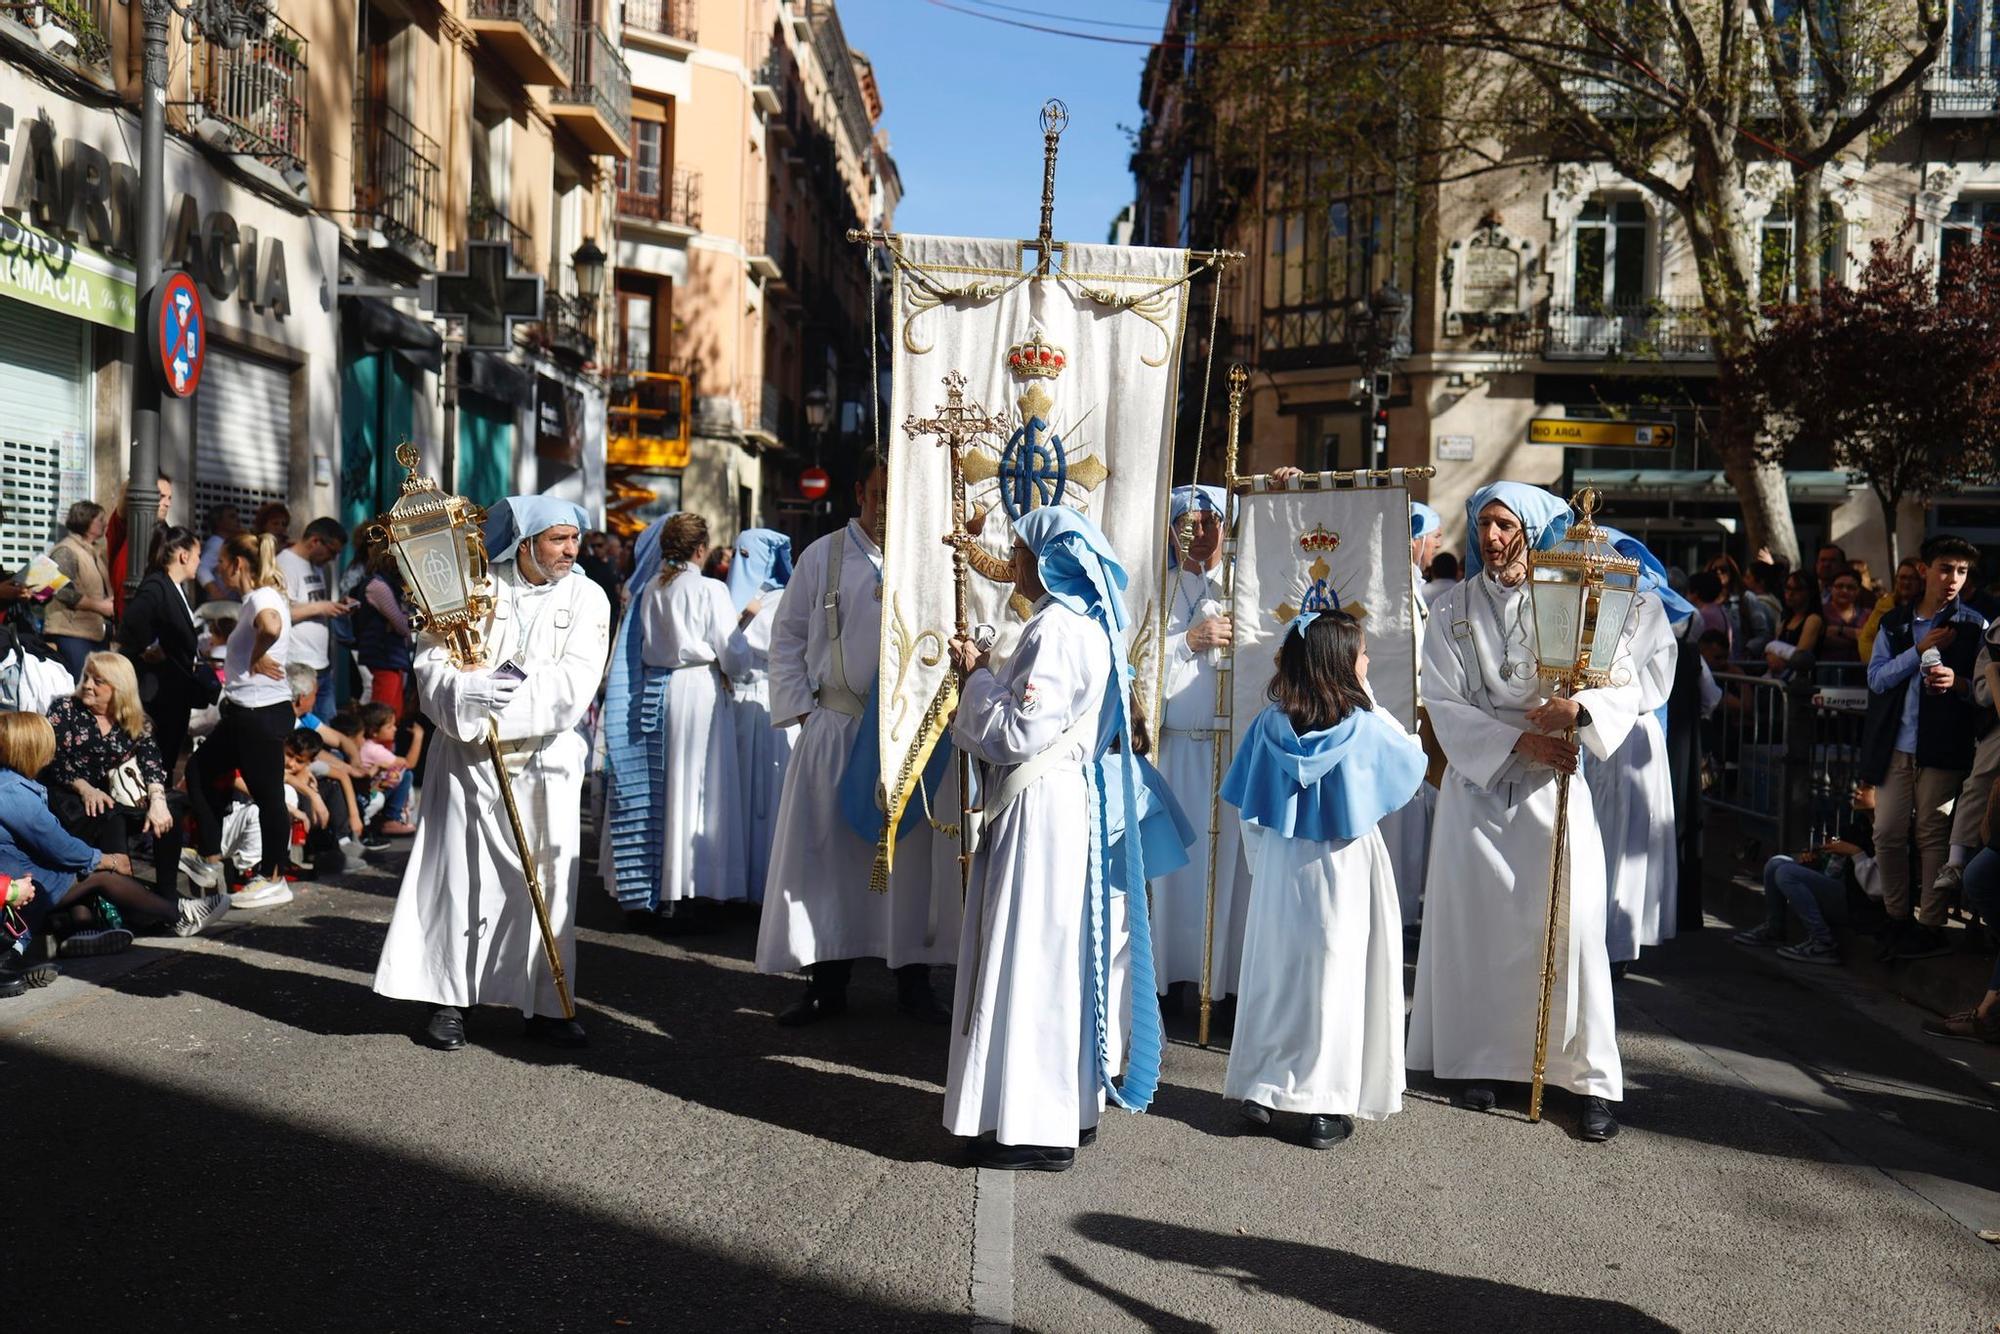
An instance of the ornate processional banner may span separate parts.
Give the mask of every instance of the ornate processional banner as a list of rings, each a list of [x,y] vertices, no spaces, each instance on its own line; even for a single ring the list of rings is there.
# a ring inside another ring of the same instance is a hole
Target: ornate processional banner
[[[1343,610],[1358,617],[1365,632],[1369,682],[1379,704],[1415,734],[1416,662],[1411,583],[1409,496],[1405,487],[1384,485],[1330,490],[1260,490],[1239,496],[1232,607],[1234,624],[1232,723],[1239,738],[1264,706],[1280,640],[1293,616],[1305,610]]]
[[[1024,272],[1022,246],[1009,240],[900,236],[888,241],[896,269],[893,293],[893,402],[885,413],[890,460],[883,598],[879,731],[890,828],[898,821],[924,762],[942,736],[956,694],[946,644],[956,625],[955,578],[948,537],[954,527],[953,442],[959,442],[967,514],[985,516],[968,583],[968,622],[994,626],[1004,655],[1030,610],[1004,579],[1012,546],[1011,517],[1046,504],[1068,504],[1083,510],[1105,531],[1131,578],[1126,596],[1133,622],[1128,646],[1141,706],[1157,721],[1166,521],[1188,258],[1181,250],[1069,244],[1047,277]]]

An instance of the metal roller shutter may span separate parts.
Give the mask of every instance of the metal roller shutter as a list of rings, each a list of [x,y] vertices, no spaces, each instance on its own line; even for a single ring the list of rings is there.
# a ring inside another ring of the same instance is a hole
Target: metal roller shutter
[[[270,501],[289,502],[292,435],[291,372],[286,366],[211,346],[195,398],[195,514],[205,517],[212,505],[234,504],[247,527],[257,506]]]
[[[50,548],[57,519],[73,500],[90,498],[89,452],[91,397],[87,352],[88,324],[9,300],[0,300],[0,570],[13,571]]]

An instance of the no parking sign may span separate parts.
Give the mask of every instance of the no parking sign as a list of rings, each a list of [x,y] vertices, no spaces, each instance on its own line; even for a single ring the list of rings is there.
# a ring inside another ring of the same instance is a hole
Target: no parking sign
[[[195,282],[185,271],[166,275],[155,290],[148,307],[148,327],[153,344],[154,364],[159,373],[162,387],[177,398],[191,397],[199,384],[206,351],[205,315]]]

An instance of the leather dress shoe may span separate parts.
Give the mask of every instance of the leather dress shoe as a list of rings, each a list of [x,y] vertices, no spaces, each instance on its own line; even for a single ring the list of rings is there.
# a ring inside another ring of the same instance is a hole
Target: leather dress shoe
[[[524,1020],[524,1037],[556,1048],[577,1049],[587,1046],[587,1035],[582,1025],[574,1019],[537,1015],[532,1015]]]
[[[431,1016],[424,1030],[424,1038],[427,1044],[441,1051],[454,1051],[462,1048],[467,1044],[462,1013],[454,1007],[440,1007]]]
[[[899,997],[898,1008],[906,1016],[928,1025],[944,1026],[951,1022],[951,1012],[940,1003],[927,983],[923,987],[912,989]]]
[[[1610,1140],[1618,1134],[1619,1127],[1605,1098],[1587,1095],[1582,1101],[1582,1110],[1579,1123],[1579,1135],[1583,1140],[1591,1142],[1602,1142]]]
[[[1072,1148],[1028,1145],[1008,1145],[982,1139],[974,1144],[972,1159],[974,1166],[991,1170],[1055,1172],[1067,1171],[1075,1162],[1076,1150]]]
[[[846,992],[816,992],[809,989],[800,1000],[780,1011],[775,1020],[780,1026],[795,1027],[808,1026],[844,1013],[847,1008]]]
[[[1239,1114],[1245,1124],[1246,1131],[1253,1133],[1268,1129],[1272,1121],[1272,1110],[1251,1100],[1244,1100],[1239,1107]]]
[[[1094,1125],[1080,1129],[1079,1140],[1079,1147],[1088,1147],[1094,1144],[1098,1137],[1098,1127]]]
[[[1352,1118],[1344,1115],[1312,1115],[1307,1120],[1303,1141],[1306,1147],[1317,1150],[1329,1149],[1343,1142],[1351,1136],[1354,1126]]]
[[[1454,1101],[1457,1106],[1469,1110],[1481,1112],[1488,1112],[1493,1110],[1497,1104],[1497,1094],[1491,1085],[1480,1083],[1470,1083],[1460,1090]]]

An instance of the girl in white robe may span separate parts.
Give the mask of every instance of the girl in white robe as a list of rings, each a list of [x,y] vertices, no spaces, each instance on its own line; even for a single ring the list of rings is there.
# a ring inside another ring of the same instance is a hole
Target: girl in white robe
[[[769,712],[769,656],[772,632],[792,570],[791,539],[785,534],[766,529],[749,529],[739,534],[726,583],[741,620],[724,645],[720,666],[731,682],[737,751],[739,822],[743,835],[748,898],[757,904],[763,901],[776,817],[784,776],[798,730],[797,725],[775,726]]]
[[[1303,1114],[1306,1147],[1328,1149],[1351,1135],[1354,1118],[1380,1120],[1400,1110],[1404,1083],[1402,926],[1395,879],[1378,825],[1388,813],[1404,808],[1422,784],[1426,761],[1422,747],[1387,713],[1374,709],[1366,685],[1366,655],[1359,623],[1342,612],[1297,617],[1281,642],[1270,704],[1249,727],[1221,791],[1240,813],[1251,884],[1235,1025],[1224,1090],[1254,1125],[1269,1125],[1273,1112]]]
[[[673,673],[667,695],[664,788],[664,841],[658,902],[663,910],[696,896],[725,902],[747,898],[738,792],[735,717],[724,689],[719,659],[739,617],[724,583],[699,574],[709,548],[706,520],[684,512],[669,519],[661,537],[662,574],[643,591],[638,621],[644,665]]]

